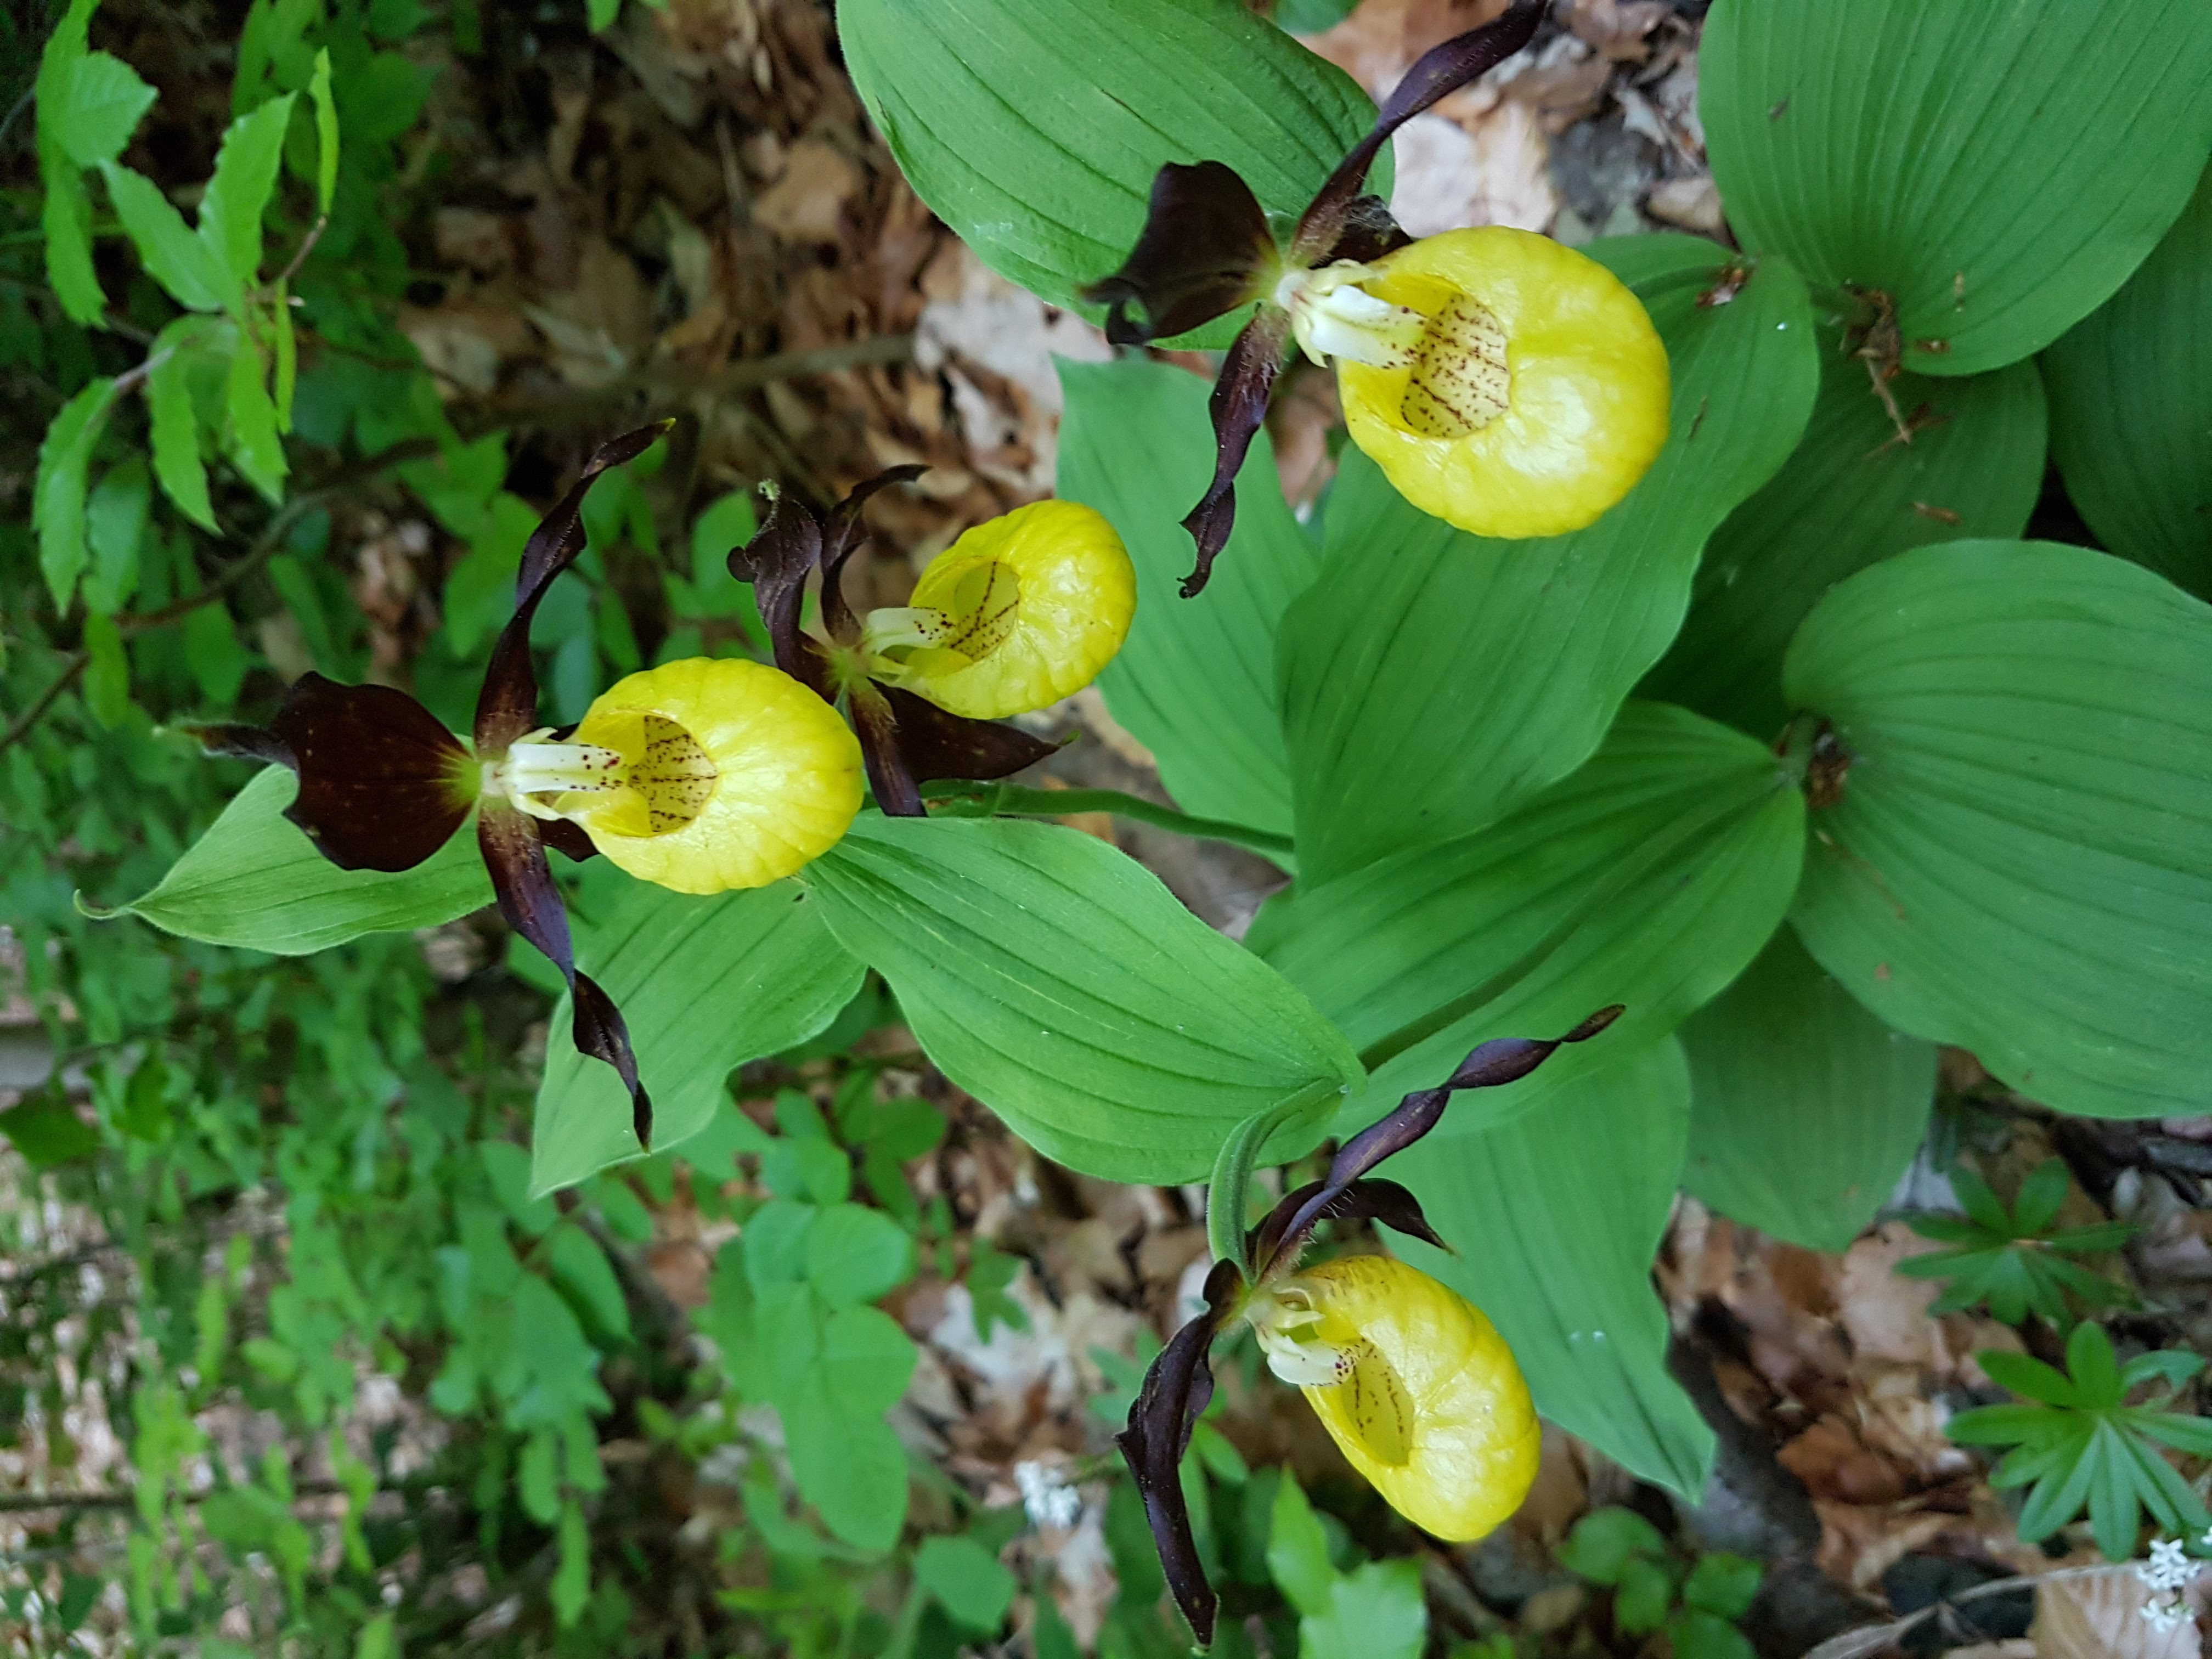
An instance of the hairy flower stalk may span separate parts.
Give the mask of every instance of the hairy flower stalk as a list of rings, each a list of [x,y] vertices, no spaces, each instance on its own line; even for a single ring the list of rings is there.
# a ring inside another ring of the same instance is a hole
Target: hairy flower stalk
[[[1152,1365],[1118,1441],[1137,1484],[1170,1588],[1200,1645],[1210,1644],[1218,1603],[1198,1556],[1179,1472],[1193,1428],[1212,1395],[1208,1352],[1216,1337],[1243,1323],[1251,1328],[1277,1377],[1300,1388],[1349,1462],[1409,1521],[1447,1541],[1481,1538],[1516,1510],[1536,1474],[1540,1431],[1527,1387],[1505,1343],[1480,1310],[1437,1281],[1392,1258],[1358,1255],[1302,1268],[1299,1259],[1321,1220],[1372,1219],[1443,1248],[1410,1191],[1369,1172],[1433,1128],[1455,1091],[1502,1085],[1528,1075],[1559,1048],[1597,1036],[1623,1012],[1614,1006],[1554,1040],[1500,1039],[1479,1046],[1441,1086],[1407,1095],[1396,1109],[1341,1146],[1324,1178],[1288,1193],[1244,1242],[1246,1261],[1218,1260],[1205,1285],[1206,1310],[1179,1330]]]
[[[1317,363],[1336,363],[1351,435],[1413,503],[1461,528],[1492,537],[1557,535],[1591,522],[1626,493],[1655,459],[1668,428],[1668,383],[1666,354],[1639,302],[1601,266],[1544,238],[1504,229],[1455,232],[1412,242],[1377,198],[1359,193],[1380,148],[1405,122],[1527,46],[1545,9],[1540,0],[1436,47],[1414,64],[1302,216],[1286,248],[1279,248],[1256,197],[1232,169],[1217,161],[1164,167],[1154,179],[1145,229],[1121,269],[1085,289],[1085,297],[1109,307],[1107,333],[1116,343],[1140,344],[1185,332],[1250,304],[1254,313],[1225,355],[1211,403],[1217,462],[1210,488],[1184,520],[1198,554],[1183,596],[1200,592],[1234,526],[1236,483],[1291,341]]]

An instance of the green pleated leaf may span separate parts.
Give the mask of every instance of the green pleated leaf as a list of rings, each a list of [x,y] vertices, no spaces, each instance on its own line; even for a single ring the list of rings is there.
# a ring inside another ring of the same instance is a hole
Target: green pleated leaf
[[[1276,703],[1275,630],[1285,606],[1312,581],[1319,557],[1282,499],[1268,439],[1260,433],[1241,477],[1236,530],[1201,602],[1183,600],[1176,591],[1192,561],[1192,540],[1179,521],[1210,482],[1213,453],[1205,380],[1165,363],[1132,358],[1106,365],[1060,364],[1067,406],[1060,441],[1058,493],[1103,513],[1127,544],[1137,572],[1139,604],[1127,643],[1098,680],[1115,719],[1152,749],[1168,790],[1186,812],[1285,834],[1292,827],[1288,765]]]
[[[1336,1125],[1340,1134],[1376,1117],[1407,1091],[1438,1083],[1477,1042],[1498,1036],[1554,1037],[1609,1003],[1627,1010],[1602,1037],[1559,1054],[1530,1079],[1461,1099],[1444,1120],[1440,1136],[1516,1115],[1567,1079],[1656,1040],[1735,978],[1764,946],[1790,904],[1802,855],[1803,803],[1770,751],[1744,736],[1670,706],[1631,703],[1596,756],[1583,769],[1487,830],[1390,858],[1325,884],[1300,884],[1265,907],[1249,935],[1249,945],[1308,994],[1361,1048],[1419,1037],[1398,1058],[1381,1065]]]
[[[2212,609],[2130,562],[2081,549],[2041,543],[1966,542],[1904,554],[1842,583],[1805,622],[1784,668],[1792,701],[1831,720],[1850,762],[1834,804],[1815,811],[1796,921],[1808,948],[1825,968],[1891,1025],[1923,1037],[1966,1047],[2007,1084],[2057,1109],[2114,1117],[2212,1110]]]
[[[1271,968],[1191,916],[1147,871],[1101,841],[1059,826],[1011,820],[885,818],[865,813],[842,842],[810,867],[805,876],[837,938],[889,981],[917,1039],[941,1069],[1045,1155],[1100,1178],[1164,1184],[1203,1179],[1228,1132],[1252,1114],[1304,1093],[1311,1101],[1272,1141],[1276,1163],[1312,1146],[1359,1066],[1346,1039]]]
[[[623,1012],[654,1109],[654,1152],[675,1148],[705,1129],[726,1100],[727,1074],[748,1061],[796,1046],[820,1033],[859,991],[865,969],[830,933],[818,905],[793,882],[704,897],[680,894],[643,883],[630,884],[603,919],[577,932],[577,964],[602,985]],[[532,1190],[538,1194],[580,1182],[609,1165],[643,1155],[632,1129],[629,1093],[611,1067],[574,1049],[565,997],[550,1022],[544,1079],[538,1094],[532,1141]]]
[[[870,113],[917,194],[993,269],[1054,304],[1100,314],[1076,300],[1077,289],[1117,270],[1139,236],[1154,173],[1164,163],[1222,161],[1243,176],[1269,213],[1296,216],[1374,119],[1373,106],[1350,77],[1232,0],[968,0],[923,6],[908,0],[839,0],[836,23],[848,67]],[[1228,331],[1217,324],[1205,336],[1224,343]],[[1376,188],[1387,188],[1388,167],[1377,167]]]
[[[1765,738],[1778,734],[1789,716],[1780,678],[1784,653],[1796,627],[1830,586],[1862,568],[1912,547],[1956,538],[2016,536],[2025,526],[2044,479],[2045,427],[2043,390],[2033,365],[2022,363],[1984,375],[1937,380],[1901,374],[1889,386],[1913,436],[1905,443],[1871,385],[1867,367],[1824,330],[1821,392],[1801,443],[1773,479],[1732,514],[1706,546],[1681,634],[1638,692],[1681,703]]]
[[[1936,1080],[1936,1048],[1883,1024],[1811,959],[1792,930],[1784,928],[1735,984],[1690,1018],[1679,1032],[1691,1069],[1693,1110],[1684,1185],[1714,1210],[1777,1237],[1818,1250],[1843,1251],[1867,1224],[1912,1160],[1924,1133]]]
[[[281,815],[295,794],[296,781],[287,769],[270,766],[254,778],[149,892],[111,911],[79,904],[97,917],[133,915],[170,933],[208,942],[285,955],[307,954],[374,932],[412,930],[452,921],[492,902],[491,888],[472,831],[459,832],[425,864],[403,873],[341,870],[321,855],[299,829]]]
[[[1394,1237],[1394,1251],[1481,1306],[1512,1348],[1541,1414],[1643,1477],[1698,1502],[1713,1456],[1713,1436],[1665,1368],[1669,1321],[1650,1283],[1650,1266],[1672,1207],[1690,1121],[1689,1076],[1679,1044],[1668,1039],[1583,1072],[1520,1120],[1424,1146],[1389,1168],[1419,1198],[1427,1218],[1455,1254]]]
[[[2182,209],[2212,147],[2212,11],[2197,0],[2111,0],[2095,6],[2028,5],[2015,0],[1717,0],[1706,20],[1699,64],[1699,108],[1714,174],[1743,246],[1787,253],[1814,285],[1852,285],[1890,295],[1907,366],[1923,374],[1979,374],[2040,349],[2111,295],[2148,252]]]
[[[234,294],[255,284],[262,257],[262,219],[276,181],[285,131],[297,94],[286,93],[234,121],[226,132],[198,210],[198,234]]]
[[[1301,872],[1328,878],[1396,849],[1475,830],[1576,768],[1595,750],[1629,691],[1658,659],[1681,623],[1701,546],[1729,512],[1771,476],[1794,446],[1814,398],[1818,371],[1807,295],[1785,262],[1767,261],[1725,305],[1698,304],[1723,279],[1721,250],[1689,236],[1648,236],[1601,244],[1593,250],[1638,292],[1668,345],[1674,378],[1672,434],[1652,470],[1623,502],[1588,529],[1548,541],[1510,542],[1467,536],[1407,505],[1365,458],[1349,451],[1329,503],[1328,553],[1321,577],[1285,613],[1279,650]]]
[[[2207,172],[2189,206],[2161,243],[2112,299],[2051,345],[2041,361],[2051,396],[2052,453],[2076,507],[2106,548],[2151,568],[2200,597],[2212,598],[2212,171]]]

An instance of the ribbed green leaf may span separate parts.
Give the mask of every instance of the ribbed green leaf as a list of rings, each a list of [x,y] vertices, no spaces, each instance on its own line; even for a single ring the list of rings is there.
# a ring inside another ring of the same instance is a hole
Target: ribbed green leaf
[[[1328,884],[1300,884],[1264,908],[1247,942],[1303,990],[1362,1048],[1419,1038],[1377,1070],[1338,1122],[1339,1133],[1373,1120],[1409,1090],[1438,1083],[1477,1042],[1496,1036],[1553,1037],[1612,1002],[1627,1005],[1619,1024],[1598,1040],[1560,1054],[1526,1080],[1462,1099],[1446,1118],[1440,1136],[1519,1114],[1571,1077],[1660,1037],[1736,976],[1765,945],[1790,904],[1802,859],[1803,806],[1770,751],[1744,736],[1667,705],[1632,703],[1589,764],[1486,831],[1392,857]]]
[[[1809,617],[1792,646],[1784,673],[1792,701],[1831,720],[1850,761],[1836,803],[1816,811],[1796,921],[1813,956],[1875,1012],[1901,1030],[1971,1048],[1993,1073],[2028,1096],[2063,1109],[2117,1117],[2212,1110],[2212,610],[2133,563],[2051,543],[1967,542],[1901,555],[1841,584]]]
[[[1814,401],[1818,372],[1806,292],[1785,262],[1769,261],[1724,305],[1698,303],[1723,281],[1722,251],[1692,237],[1651,236],[1601,244],[1592,249],[1639,293],[1668,346],[1674,376],[1672,435],[1650,473],[1622,503],[1586,530],[1540,542],[1504,542],[1465,535],[1408,506],[1363,456],[1348,451],[1328,510],[1328,550],[1321,577],[1286,612],[1279,648],[1302,872],[1328,879],[1397,849],[1477,830],[1578,766],[1598,746],[1620,704],[1680,627],[1700,550],[1711,532],[1785,460]]]
[[[793,1047],[820,1033],[859,991],[865,969],[830,934],[818,903],[787,882],[707,897],[683,895],[642,883],[630,884],[602,920],[578,930],[577,963],[611,995],[629,1026],[642,1078],[654,1101],[654,1151],[674,1148],[704,1129],[726,1101],[727,1074],[747,1061]],[[629,1095],[611,1067],[575,1051],[564,998],[550,1023],[544,1078],[538,1094],[532,1141],[532,1191],[540,1194],[574,1183],[611,1164],[642,1155],[632,1129]]]
[[[1882,1024],[1811,960],[1791,930],[1784,928],[1733,986],[1689,1018],[1679,1033],[1692,1070],[1693,1113],[1685,1185],[1696,1197],[1723,1214],[1782,1239],[1821,1251],[1845,1249],[1887,1198],[1920,1145],[1935,1093],[1936,1048]]]
[[[1152,176],[1164,163],[1221,161],[1240,173],[1270,213],[1296,216],[1374,118],[1373,106],[1350,77],[1231,0],[839,0],[838,35],[854,83],[915,191],[993,269],[1054,304],[1082,309],[1075,291],[1120,267],[1142,228]],[[1206,337],[1226,340],[1218,325]]]
[[[2109,297],[2149,252],[2183,207],[2212,147],[2212,9],[2197,0],[2106,0],[2099,5],[2036,5],[2006,0],[1717,0],[1706,19],[1699,64],[1701,115],[1715,179],[1745,246],[1789,254],[1812,283],[1881,291],[1892,299],[1906,366],[1923,374],[1979,374],[2038,351]]]
[[[2212,598],[2212,171],[2207,172],[2189,206],[2161,243],[2112,299],[2051,345],[2041,361],[2051,394],[2052,451],[2075,504],[2106,547],[2151,568],[2202,598]]]
[[[1823,330],[1821,392],[1802,442],[1771,482],[1733,512],[1706,546],[1681,634],[1638,693],[1680,703],[1771,739],[1788,720],[1780,671],[1790,635],[1830,586],[1856,571],[1909,548],[1962,537],[2015,537],[2025,526],[2045,476],[2045,416],[2042,387],[2033,366],[2024,363],[1984,375],[1938,380],[1900,374],[1889,388],[1913,435],[1905,443],[1872,386],[1867,364],[1845,354],[1834,336]]]
[[[66,612],[90,554],[85,534],[89,464],[111,408],[114,381],[104,379],[88,382],[58,411],[41,440],[33,494],[32,518],[38,543],[41,573],[58,611]]]
[[[1678,1043],[1668,1039],[1580,1073],[1535,1113],[1422,1148],[1389,1168],[1419,1198],[1427,1218],[1455,1253],[1448,1255],[1410,1239],[1393,1239],[1394,1250],[1481,1306],[1511,1346],[1542,1414],[1638,1474],[1694,1503],[1701,1497],[1714,1446],[1711,1432],[1665,1369],[1669,1322],[1650,1284],[1650,1264],[1671,1212],[1689,1124],[1689,1078]]]
[[[1273,969],[1189,915],[1149,872],[1101,841],[1059,826],[1011,820],[883,818],[869,813],[805,875],[837,938],[888,980],[915,1036],[939,1067],[1045,1155],[1103,1179],[1165,1183],[1202,1179],[1230,1130],[1254,1113],[1310,1091],[1310,1107],[1281,1130],[1268,1162],[1280,1162],[1311,1146],[1359,1066],[1345,1038]]]
[[[1107,365],[1060,364],[1067,406],[1060,441],[1058,494],[1095,507],[1111,521],[1128,548],[1138,574],[1139,605],[1128,641],[1098,681],[1115,718],[1153,751],[1167,788],[1184,811],[1283,834],[1291,829],[1288,764],[1276,704],[1275,631],[1285,606],[1312,581],[1319,557],[1283,501],[1267,435],[1258,434],[1240,480],[1237,528],[1202,600],[1183,600],[1176,589],[1193,562],[1193,543],[1179,521],[1211,480],[1213,453],[1205,381],[1170,365],[1134,358]]]
[[[191,311],[214,312],[239,303],[240,290],[224,269],[216,247],[186,227],[181,215],[152,180],[128,167],[111,162],[102,169],[118,216],[137,250],[145,270],[179,304]]]
[[[150,891],[108,912],[79,902],[90,914],[104,917],[131,914],[176,935],[286,956],[311,953],[373,932],[411,930],[441,924],[489,904],[493,896],[472,830],[463,830],[416,870],[398,873],[341,870],[320,854],[301,830],[281,815],[296,793],[292,773],[272,766],[256,775]]]
[[[198,210],[198,234],[234,292],[252,287],[258,281],[263,246],[262,218],[276,183],[285,131],[296,94],[285,93],[233,122],[226,132]]]

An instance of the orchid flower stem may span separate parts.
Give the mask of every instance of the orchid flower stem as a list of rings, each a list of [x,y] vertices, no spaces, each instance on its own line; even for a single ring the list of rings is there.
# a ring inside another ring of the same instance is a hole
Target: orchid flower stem
[[[1294,853],[1291,838],[1224,821],[1195,817],[1123,792],[1107,789],[1037,790],[1007,785],[981,786],[965,782],[942,782],[924,787],[924,798],[951,816],[1005,815],[1040,817],[1060,817],[1085,812],[1104,812],[1178,834],[1240,845],[1279,862]]]

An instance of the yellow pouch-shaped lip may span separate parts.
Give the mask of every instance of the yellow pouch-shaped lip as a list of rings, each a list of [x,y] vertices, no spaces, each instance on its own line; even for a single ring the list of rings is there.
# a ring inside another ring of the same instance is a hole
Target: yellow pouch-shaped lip
[[[1360,1255],[1328,1262],[1298,1273],[1293,1283],[1306,1289],[1321,1319],[1315,1340],[1343,1351],[1349,1364],[1341,1382],[1303,1389],[1323,1425],[1352,1464],[1399,1512],[1427,1532],[1449,1541],[1468,1541],[1486,1535],[1518,1508],[1536,1475],[1540,1431],[1527,1387],[1504,1341],[1480,1310],[1438,1282],[1393,1258]]]
[[[1028,505],[970,529],[933,560],[917,581],[906,615],[929,620],[928,639],[896,669],[895,681],[957,715],[993,720],[1045,708],[1089,684],[1121,647],[1136,605],[1133,569],[1118,535],[1102,514],[1077,502],[1054,500]]]
[[[556,808],[581,826],[601,853],[632,875],[677,890],[701,894],[766,884],[795,872],[842,837],[862,803],[861,758],[856,738],[838,714],[813,692],[774,667],[749,660],[690,659],[628,676],[594,701],[572,741],[613,750],[623,759],[625,786],[607,794],[565,794]]]
[[[1350,433],[1407,501],[1475,535],[1520,538],[1562,534],[1589,524],[1625,495],[1650,465],[1668,436],[1670,377],[1665,349],[1637,296],[1601,264],[1546,237],[1503,228],[1486,228],[1431,236],[1386,258],[1363,287],[1373,295],[1436,320],[1471,301],[1504,337],[1504,407],[1468,430],[1439,435],[1437,421],[1425,419],[1418,364],[1384,368],[1340,360],[1338,381]]]

